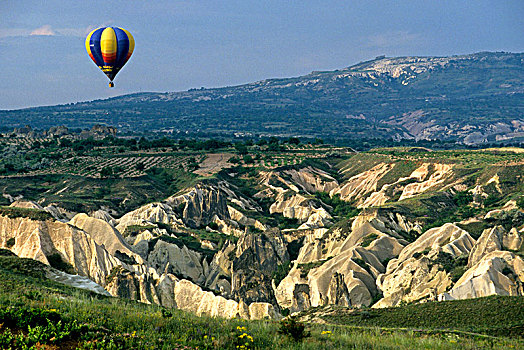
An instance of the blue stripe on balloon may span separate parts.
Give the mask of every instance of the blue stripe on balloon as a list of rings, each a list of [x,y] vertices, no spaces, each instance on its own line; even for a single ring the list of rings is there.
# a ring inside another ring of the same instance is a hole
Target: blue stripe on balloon
[[[105,28],[100,28],[94,32],[91,36],[90,41],[90,46],[91,52],[98,66],[104,66],[104,62],[100,46],[100,42],[102,33]]]
[[[127,61],[127,57],[129,49],[129,40],[127,35],[124,31],[119,28],[113,27],[113,29],[115,32],[117,40],[117,56],[114,65],[114,67],[118,70],[124,66]]]

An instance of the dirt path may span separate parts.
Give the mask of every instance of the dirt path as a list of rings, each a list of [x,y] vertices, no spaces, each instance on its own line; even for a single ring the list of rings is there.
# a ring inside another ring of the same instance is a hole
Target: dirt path
[[[216,173],[225,168],[228,168],[234,165],[227,161],[234,155],[231,153],[218,153],[216,154],[208,154],[206,159],[199,164],[200,168],[193,172],[196,174],[204,176],[210,176]]]

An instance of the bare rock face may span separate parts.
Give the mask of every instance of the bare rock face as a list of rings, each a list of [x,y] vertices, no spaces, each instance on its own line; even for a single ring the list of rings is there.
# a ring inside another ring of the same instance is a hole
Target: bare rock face
[[[453,166],[449,164],[429,163],[425,163],[409,176],[418,180],[417,182],[411,183],[406,185],[399,199],[400,200],[413,197],[443,183],[446,179],[452,176],[452,170]]]
[[[406,246],[399,255],[397,259],[393,259],[388,265],[388,273],[393,270],[404,261],[414,256],[414,254],[423,252],[425,250],[430,250],[440,249],[455,256],[466,253],[469,253],[476,241],[470,236],[468,232],[451,223],[447,223],[440,227],[431,229],[427,231],[414,242]]]
[[[327,173],[321,170],[314,168],[310,167],[306,167],[298,170],[291,169],[284,172],[286,175],[291,177],[291,181],[296,185],[301,187],[302,190],[309,193],[322,192],[329,192],[339,186],[337,180]]]
[[[230,297],[231,293],[231,282],[233,259],[235,255],[236,245],[228,241],[222,248],[222,249],[215,254],[209,268],[209,272],[205,284],[206,287],[216,291],[225,297]]]
[[[198,286],[186,280],[181,280],[175,283],[174,294],[177,307],[184,310],[193,312],[198,315],[206,314],[215,317],[223,317],[227,318],[240,317],[250,319],[262,319],[266,318],[277,319],[281,317],[271,304],[262,302],[258,302],[250,303],[248,307],[244,302],[238,302],[234,300],[229,300],[219,296],[215,295],[211,292],[204,291]]]
[[[342,200],[353,202],[360,208],[365,208],[373,206],[379,206],[396,196],[401,200],[410,198],[433,189],[439,188],[447,184],[453,177],[452,165],[435,163],[425,163],[413,171],[409,176],[399,178],[393,182],[389,183],[381,183],[381,179],[392,170],[397,165],[390,163],[379,163],[369,170],[356,174],[341,184],[330,191],[330,195],[333,196],[338,194]]]
[[[445,292],[451,286],[452,282],[446,272],[440,269],[438,265],[431,262],[436,255],[427,256],[418,259],[411,257],[404,261],[393,271],[380,276],[377,282],[378,287],[383,291],[384,297],[372,306],[377,308],[384,307],[398,306],[402,301],[407,302],[420,301],[426,299],[435,300],[438,294]]]
[[[184,224],[190,227],[195,228],[209,224],[215,216],[223,220],[230,219],[230,217],[225,194],[221,189],[215,186],[200,183],[186,193],[175,197],[171,197],[165,202],[175,208],[182,208],[182,219]]]
[[[503,237],[502,246],[507,249],[510,250],[516,251],[521,250],[524,244],[524,236],[518,232],[516,228],[512,228],[507,234],[503,235]]]
[[[352,177],[342,184],[340,188],[333,189],[330,193],[330,197],[336,194],[339,194],[341,199],[345,201],[352,201],[358,199],[362,202],[365,196],[378,190],[377,185],[379,181],[392,167],[392,165],[384,163],[380,163],[369,170],[356,175]]]
[[[412,243],[408,245],[402,250],[397,258],[390,261],[384,274],[379,275],[376,282],[379,289],[383,292],[384,298],[377,302],[373,307],[387,307],[399,305],[402,301],[409,302],[424,300],[436,300],[437,296],[451,287],[452,283],[450,276],[442,267],[439,259],[446,254],[452,258],[469,253],[475,243],[474,239],[465,231],[453,224],[446,224],[440,227],[429,230]]]
[[[301,311],[311,307],[333,304],[341,304],[351,306],[370,305],[373,298],[379,292],[374,281],[378,275],[385,272],[385,267],[382,262],[397,256],[403,248],[405,243],[387,234],[391,224],[387,219],[388,225],[377,216],[376,212],[372,215],[360,215],[351,222],[333,227],[318,236],[313,233],[304,237],[304,243],[294,264],[288,275],[278,285],[275,292],[279,305],[284,308],[289,308],[291,312]]]
[[[282,236],[278,230],[271,230],[258,235],[250,234],[243,235],[239,240],[236,247],[235,258],[232,265],[232,296],[237,300],[242,300],[248,304],[252,302],[268,302],[277,305],[272,285],[272,274],[276,270],[277,266],[289,260],[289,256]]]
[[[200,284],[205,281],[204,268],[202,265],[202,256],[198,253],[188,249],[184,244],[180,247],[174,244],[166,242],[158,239],[151,248],[147,256],[148,264],[159,272],[163,272],[189,279]]]
[[[62,261],[71,265],[77,273],[90,279],[103,286],[105,285],[105,278],[115,266],[119,266],[123,263],[111,254],[103,245],[98,243],[87,233],[80,229],[66,223],[51,220],[39,221],[21,217],[17,218],[9,218],[0,216],[0,245],[11,250],[20,257],[31,258],[49,265],[49,258],[53,256],[55,261],[59,257]]]
[[[34,209],[43,210],[42,206],[41,206],[37,203],[32,201],[22,200],[21,199],[15,201],[10,204],[10,207],[25,208],[30,209]]]
[[[486,229],[483,233],[479,238],[474,246],[471,251],[468,262],[468,267],[472,267],[477,263],[488,253],[502,249],[503,237],[506,232],[502,226],[497,226],[490,229]]]
[[[115,136],[117,132],[117,128],[110,126],[100,125],[98,124],[93,126],[90,130],[82,130],[79,136],[82,139],[86,139],[90,137],[92,137],[96,139],[102,139],[109,136]]]
[[[501,226],[496,226],[485,230],[480,237],[471,251],[468,263],[468,268],[472,267],[481,260],[482,260],[485,255],[491,252],[499,250],[511,250],[515,251],[520,250],[524,242],[524,238],[514,227],[508,232]]]
[[[127,227],[133,225],[138,225],[142,226],[149,225],[156,223],[173,224],[181,224],[181,221],[177,217],[171,206],[164,203],[150,203],[124,215],[118,220],[117,230],[124,234]]]
[[[333,225],[332,220],[331,222],[332,216],[323,208],[319,208],[312,213],[308,218],[306,222],[299,226],[299,229],[314,229],[326,227],[329,227]]]
[[[524,261],[518,256],[510,252],[497,250],[488,253],[484,256],[474,265],[458,280],[453,288],[448,293],[444,293],[440,298],[444,300],[476,298],[495,294],[500,295],[508,295],[512,296],[519,295],[524,295]]]
[[[94,218],[102,220],[108,222],[110,225],[115,226],[117,225],[117,220],[110,215],[112,214],[104,210],[100,209],[90,213],[89,215]]]
[[[76,213],[67,210],[55,204],[50,204],[45,207],[44,208],[45,211],[49,213],[57,220],[64,222],[66,222],[72,219]]]
[[[114,256],[122,256],[126,255],[130,261],[134,260],[136,264],[141,264],[144,262],[140,256],[133,251],[130,245],[126,242],[118,231],[106,221],[94,218],[82,213],[77,215],[72,219],[70,220],[69,224],[80,229],[89,234],[92,239],[98,244],[104,247],[108,252]]]
[[[293,191],[288,192],[283,192],[277,195],[275,202],[270,207],[270,213],[280,213],[285,217],[297,219],[301,222],[306,222],[310,216],[319,212],[319,216],[327,219],[331,219],[331,215],[315,200],[313,200]]]
[[[259,221],[252,218],[250,218],[245,215],[240,211],[231,206],[228,206],[228,210],[230,215],[231,220],[233,220],[242,225],[247,226],[255,227],[257,229],[263,231],[267,230],[267,229],[266,225],[265,225]]]
[[[230,219],[222,219],[216,215],[212,218],[211,222],[212,222],[216,223],[218,227],[218,231],[219,231],[227,235],[232,235],[238,237],[242,235],[246,232],[246,228],[242,228],[238,223],[237,221]]]

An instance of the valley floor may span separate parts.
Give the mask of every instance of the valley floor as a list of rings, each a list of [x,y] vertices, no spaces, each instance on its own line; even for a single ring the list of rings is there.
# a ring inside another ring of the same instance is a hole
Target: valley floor
[[[342,309],[324,313],[316,321],[323,318],[326,323],[298,322],[294,324],[267,320],[255,321],[202,317],[179,310],[172,310],[123,299],[108,297],[61,285],[44,278],[45,265],[30,259],[22,259],[2,251],[0,259],[0,348],[5,349],[256,349],[503,349],[522,348],[524,297],[491,297],[473,300],[423,304],[382,310],[361,309],[352,314],[343,313]],[[304,319],[322,313],[320,309],[315,309],[300,317]],[[304,339],[294,340],[291,334],[298,329],[296,333],[304,335]],[[475,323],[482,334],[471,332]],[[306,325],[304,332],[300,333],[300,324]]]

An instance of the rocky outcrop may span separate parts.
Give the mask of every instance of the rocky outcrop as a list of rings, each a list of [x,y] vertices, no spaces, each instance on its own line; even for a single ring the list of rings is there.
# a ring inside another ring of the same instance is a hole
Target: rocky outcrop
[[[190,250],[184,245],[179,246],[175,244],[166,242],[162,240],[157,240],[149,247],[149,251],[147,255],[147,260],[150,266],[156,269],[157,271],[171,274],[185,278],[202,285],[205,281],[205,275],[207,272],[202,264],[203,260],[202,256],[198,253],[192,250]]]
[[[281,317],[272,304],[261,302],[254,302],[247,305],[243,301],[239,302],[226,299],[220,296],[215,295],[211,292],[204,291],[198,286],[186,280],[182,280],[175,283],[174,294],[177,307],[184,310],[193,312],[198,315],[204,314],[216,317],[224,317],[229,318],[236,317],[248,319],[262,319],[266,318],[277,319]]]
[[[166,200],[166,203],[182,212],[181,217],[184,224],[193,228],[197,228],[210,223],[215,216],[223,220],[230,219],[225,193],[217,187],[200,183],[184,194],[172,197]]]
[[[10,204],[10,207],[24,208],[28,209],[32,209],[43,210],[43,207],[37,203],[36,202],[19,199],[20,200],[16,200]]]
[[[473,266],[483,259],[488,253],[499,250],[512,250],[516,251],[520,249],[524,241],[524,237],[514,228],[508,232],[501,226],[496,226],[492,228],[484,230],[482,234],[477,241],[474,247],[473,247],[469,256],[468,264],[468,268]]]
[[[113,226],[115,226],[118,224],[117,220],[112,217],[110,213],[102,209],[100,209],[90,213],[89,216],[90,216],[94,218],[102,220],[107,222]]]
[[[219,293],[225,297],[231,297],[231,281],[233,260],[235,256],[236,246],[229,241],[222,247],[222,249],[215,254],[209,268],[209,272],[206,279],[205,286]]]
[[[231,206],[228,206],[228,209],[231,220],[235,221],[239,224],[245,226],[251,226],[259,230],[263,231],[267,230],[267,226],[262,223],[259,221],[252,218],[250,218],[245,215],[239,210],[238,210]]]
[[[365,305],[370,305],[372,300],[379,292],[375,283],[377,276],[385,271],[385,267],[382,262],[397,256],[401,251],[404,245],[404,241],[388,235],[385,224],[375,211],[374,215],[360,215],[351,222],[344,225],[337,225],[319,235],[313,233],[304,237],[304,243],[294,264],[288,275],[278,285],[275,293],[280,306],[284,308],[289,308],[291,312],[301,311],[311,307],[332,304],[340,304],[356,306]],[[385,220],[390,226],[389,220]]]
[[[431,163],[424,163],[421,167],[417,168],[409,177],[417,180],[418,181],[406,185],[399,199],[402,200],[416,196],[444,183],[446,179],[451,177],[453,175],[452,170],[453,166],[449,164]]]
[[[402,302],[411,302],[429,299],[434,300],[441,294],[451,287],[452,281],[448,273],[442,267],[439,261],[442,252],[452,257],[456,257],[463,254],[468,255],[476,241],[465,231],[453,224],[448,223],[440,227],[428,230],[414,242],[406,246],[400,253],[398,257],[389,262],[385,273],[378,276],[376,283],[378,287],[382,292],[384,297],[373,306],[376,307],[386,307],[398,305]]]
[[[182,224],[181,220],[177,218],[177,216],[173,210],[172,207],[164,203],[150,203],[124,215],[118,220],[117,230],[124,234],[127,227],[132,225],[141,226],[146,226],[157,223],[170,224]]]
[[[484,256],[475,264],[459,279],[451,290],[440,297],[441,300],[460,299],[474,298],[488,296],[493,294],[514,296],[519,295],[524,295],[524,261],[518,256],[510,252],[497,250],[488,253]]]
[[[257,235],[251,234],[246,234],[240,237],[236,247],[235,256],[232,265],[232,278],[231,282],[232,288],[231,292],[233,297],[237,300],[242,300],[246,303],[259,302],[268,302],[277,306],[272,284],[272,275],[278,266],[290,260],[283,237],[278,230],[271,230]]]
[[[83,213],[78,214],[69,221],[69,224],[85,232],[98,244],[102,246],[113,256],[124,255],[128,257],[129,261],[134,260],[134,264],[143,264],[144,262],[142,258],[132,250],[131,246],[125,241],[118,230],[117,230],[106,221],[94,218]]]
[[[9,249],[19,256],[34,259],[49,265],[51,261],[62,261],[72,266],[78,274],[88,277],[100,285],[105,286],[105,278],[113,268],[122,264],[120,260],[112,255],[102,244],[97,243],[95,239],[83,230],[69,224],[53,220],[39,221],[21,217],[17,218],[11,218],[0,216],[0,245]]]
[[[342,184],[340,188],[334,189],[330,192],[330,196],[338,194],[343,201],[352,201],[356,200],[362,202],[366,195],[367,195],[378,190],[377,185],[380,179],[392,168],[392,164],[381,163],[368,170],[358,174],[350,178]]]
[[[316,228],[321,227],[318,225],[331,224],[330,218],[332,219],[331,215],[320,205],[319,201],[312,199],[291,191],[283,192],[277,195],[275,202],[269,208],[271,214],[276,213],[282,214],[285,217],[296,219],[303,223],[307,223],[309,220],[309,224],[306,224],[305,228]],[[310,219],[311,215],[313,218]]]
[[[307,167],[297,170],[293,169],[287,170],[283,172],[286,176],[291,178],[291,182],[302,190],[308,193],[323,192],[329,192],[334,189],[338,187],[338,181],[330,175],[322,170],[311,167]]]

